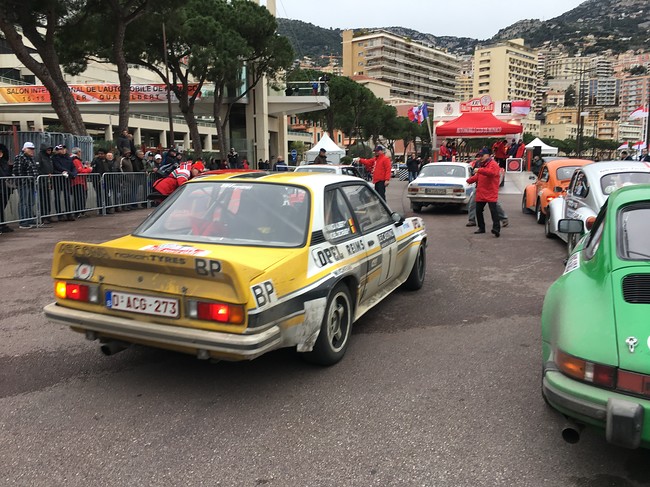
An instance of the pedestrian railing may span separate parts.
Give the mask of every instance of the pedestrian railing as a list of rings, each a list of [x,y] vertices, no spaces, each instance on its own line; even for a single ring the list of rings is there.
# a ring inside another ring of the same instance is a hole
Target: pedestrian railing
[[[151,190],[152,176],[146,173],[106,173],[102,175],[91,173],[80,174],[73,178],[62,174],[42,175],[35,177],[0,177],[0,225],[11,223],[18,223],[24,226],[36,226],[55,218],[62,219],[76,215],[83,215],[87,212],[94,211],[103,214],[134,208],[138,206],[150,206],[146,197]]]

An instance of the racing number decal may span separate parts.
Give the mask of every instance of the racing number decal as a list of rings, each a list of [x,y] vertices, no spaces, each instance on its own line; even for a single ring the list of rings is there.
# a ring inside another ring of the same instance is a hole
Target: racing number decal
[[[268,307],[276,303],[278,299],[272,282],[273,281],[269,280],[253,286],[252,285],[251,290],[256,302],[258,308],[260,309]]]

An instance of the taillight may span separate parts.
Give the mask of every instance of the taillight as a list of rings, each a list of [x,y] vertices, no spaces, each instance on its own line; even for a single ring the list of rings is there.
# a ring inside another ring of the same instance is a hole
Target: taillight
[[[555,360],[561,372],[566,375],[581,381],[592,383],[602,387],[613,388],[616,382],[616,367],[593,363],[565,353],[559,350],[555,354]]]
[[[550,195],[546,197],[547,204],[548,203],[550,203],[554,198],[555,200],[555,196],[550,196]]]
[[[464,189],[462,188],[454,188],[453,191],[453,193],[457,194],[461,194],[464,193]]]
[[[88,302],[97,303],[99,300],[98,286],[91,286],[83,284],[72,283],[63,281],[55,281],[55,296],[61,299],[65,299],[83,302]]]
[[[650,376],[621,370],[618,371],[617,389],[639,395],[650,396]]]
[[[414,187],[410,186],[408,188],[408,193],[412,193],[413,194],[418,193],[419,190],[418,187]]]
[[[244,323],[245,314],[243,306],[224,303],[212,302],[188,301],[188,311],[190,318],[206,321],[212,321],[221,323],[240,324]]]
[[[585,222],[585,226],[586,230],[591,230],[592,227],[597,217],[591,216],[587,218]]]

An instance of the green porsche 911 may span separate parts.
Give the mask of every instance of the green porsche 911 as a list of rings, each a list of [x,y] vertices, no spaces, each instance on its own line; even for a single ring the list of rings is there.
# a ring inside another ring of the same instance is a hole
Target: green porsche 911
[[[542,314],[543,379],[542,392],[547,403],[567,418],[567,425],[563,431],[564,440],[578,442],[582,427],[586,425],[602,429],[609,443],[629,448],[650,447],[650,413],[650,184],[622,188],[611,194],[599,213],[590,231],[582,238],[569,258],[563,275],[552,284],[545,297]],[[581,220],[560,220],[561,231],[580,234],[583,230]]]

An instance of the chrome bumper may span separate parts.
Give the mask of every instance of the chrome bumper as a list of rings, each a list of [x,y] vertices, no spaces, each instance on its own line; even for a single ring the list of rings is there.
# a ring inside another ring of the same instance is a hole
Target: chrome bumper
[[[269,351],[280,347],[282,340],[281,331],[278,326],[273,326],[255,334],[243,335],[158,324],[82,311],[63,307],[53,303],[44,307],[45,316],[49,319],[72,327],[107,335],[126,341],[143,341],[159,345],[163,349],[166,345],[194,349],[197,353],[205,351],[237,357],[243,360],[255,358]]]

